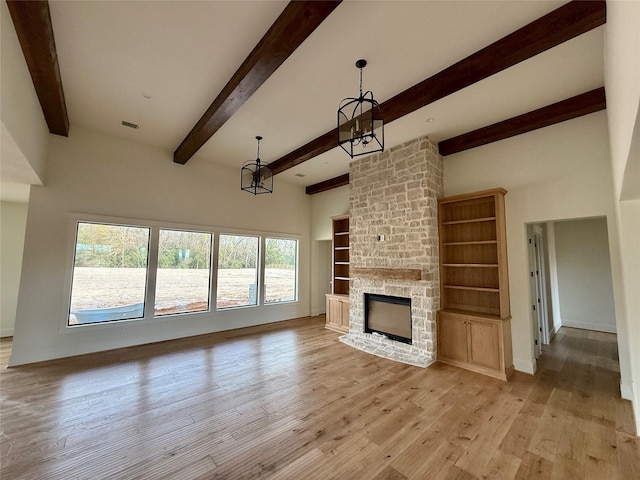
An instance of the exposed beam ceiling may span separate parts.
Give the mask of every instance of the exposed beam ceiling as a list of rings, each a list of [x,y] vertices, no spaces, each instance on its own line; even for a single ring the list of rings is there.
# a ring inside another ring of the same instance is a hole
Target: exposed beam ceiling
[[[445,156],[518,135],[605,109],[606,105],[605,89],[602,87],[515,117],[438,142],[439,155]],[[306,193],[311,195],[349,184],[349,174],[346,174],[306,187]]]
[[[306,194],[311,195],[319,193],[343,186],[349,184],[349,173],[321,182],[305,187]]]
[[[381,108],[386,124],[503,70],[519,63],[599,26],[606,22],[606,1],[585,2],[574,0],[508,35],[382,103]],[[334,148],[337,144],[335,131],[330,131],[269,164],[274,174],[280,173]]]
[[[445,156],[514,136],[602,110],[606,109],[605,89],[602,87],[553,104],[497,123],[442,141],[438,145],[440,155]]]
[[[69,123],[65,101],[48,1],[44,0],[25,1],[7,0],[7,4],[43,113],[50,133],[64,136],[68,136],[69,130]]]
[[[250,97],[293,52],[324,20],[339,4],[341,0],[333,1],[291,1],[226,85],[201,118],[174,152],[174,162],[185,164]]]

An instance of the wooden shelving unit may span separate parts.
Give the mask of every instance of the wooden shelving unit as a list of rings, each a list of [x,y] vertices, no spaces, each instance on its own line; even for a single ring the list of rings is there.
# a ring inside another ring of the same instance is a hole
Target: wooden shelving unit
[[[332,268],[333,272],[332,281],[332,294],[349,295],[349,277],[350,250],[349,227],[349,216],[340,216],[332,218],[332,235],[333,251]]]
[[[349,310],[350,252],[349,223],[349,215],[344,215],[332,218],[332,293],[326,295],[326,327],[330,329],[344,333],[348,333],[349,329]]]
[[[438,313],[438,360],[459,366],[507,380],[512,371],[509,298],[504,197],[507,192],[502,188],[468,194],[442,198],[439,202],[441,309]]]

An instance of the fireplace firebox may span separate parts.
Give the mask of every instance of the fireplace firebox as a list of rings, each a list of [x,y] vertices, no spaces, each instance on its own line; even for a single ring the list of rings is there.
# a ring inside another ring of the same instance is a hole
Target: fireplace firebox
[[[407,298],[375,294],[364,293],[365,321],[364,329],[365,333],[370,333],[384,336],[393,340],[412,345],[411,299]]]

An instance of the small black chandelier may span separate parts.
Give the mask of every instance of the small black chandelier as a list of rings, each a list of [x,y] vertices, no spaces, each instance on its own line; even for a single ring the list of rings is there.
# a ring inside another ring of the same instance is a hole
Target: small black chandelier
[[[241,170],[241,190],[246,191],[255,195],[259,194],[272,193],[273,191],[273,174],[267,163],[262,165],[259,156],[259,147],[262,136],[255,136],[258,142],[257,151],[257,157],[255,161],[251,160],[245,162]]]
[[[360,93],[358,98],[346,98],[341,101],[337,114],[338,136],[338,144],[352,157],[368,154],[384,150],[384,128],[382,115],[379,103],[373,98],[373,94],[370,90],[363,94],[362,85],[362,70],[367,64],[366,60],[360,59],[354,65],[360,69]]]

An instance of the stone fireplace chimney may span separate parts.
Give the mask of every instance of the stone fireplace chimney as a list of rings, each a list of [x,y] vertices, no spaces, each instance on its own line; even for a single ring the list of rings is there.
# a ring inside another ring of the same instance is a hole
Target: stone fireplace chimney
[[[384,152],[356,159],[350,164],[350,258],[351,272],[349,333],[340,338],[342,342],[369,353],[394,360],[425,367],[436,359],[436,312],[439,307],[439,271],[437,209],[437,199],[443,194],[442,157],[438,154],[437,145],[424,136]],[[410,299],[412,328],[411,344],[402,343],[375,333],[365,333],[364,293],[406,298]]]

